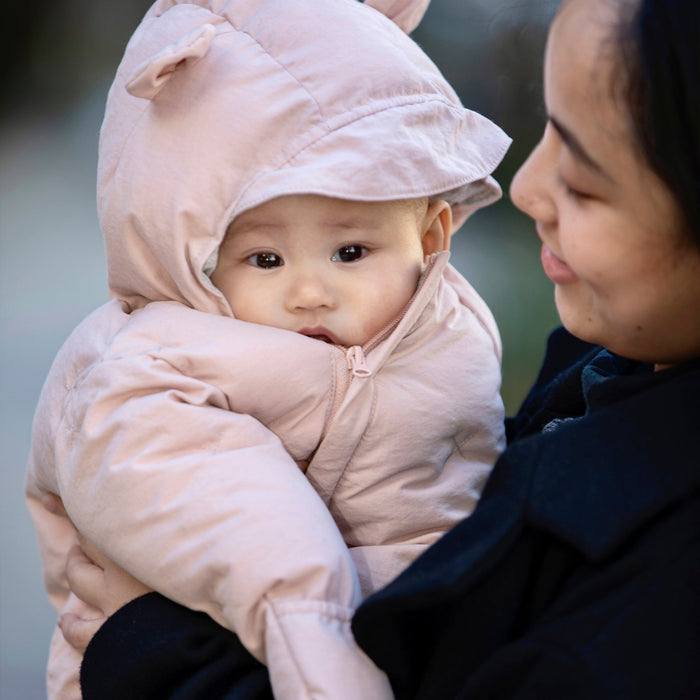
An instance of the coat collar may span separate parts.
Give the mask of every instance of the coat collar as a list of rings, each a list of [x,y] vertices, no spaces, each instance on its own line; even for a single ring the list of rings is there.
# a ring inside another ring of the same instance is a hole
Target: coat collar
[[[587,415],[565,423],[556,430],[531,437],[513,445],[517,463],[531,463],[533,477],[527,500],[526,517],[529,522],[563,539],[594,561],[611,555],[635,532],[661,512],[672,507],[700,487],[700,469],[698,465],[696,432],[700,416],[696,398],[700,389],[700,361],[656,373],[635,371],[628,375],[614,377],[591,387],[586,398]]]

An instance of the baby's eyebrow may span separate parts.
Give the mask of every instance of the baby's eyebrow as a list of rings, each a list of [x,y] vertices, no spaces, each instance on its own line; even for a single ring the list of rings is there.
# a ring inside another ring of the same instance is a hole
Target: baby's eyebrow
[[[286,227],[282,223],[263,220],[248,219],[250,220],[238,221],[234,221],[230,226],[229,230],[236,235],[242,235],[259,232],[260,231],[270,231],[283,229]]]
[[[374,226],[372,222],[357,218],[348,219],[324,221],[323,226],[328,228],[349,229],[368,229]]]

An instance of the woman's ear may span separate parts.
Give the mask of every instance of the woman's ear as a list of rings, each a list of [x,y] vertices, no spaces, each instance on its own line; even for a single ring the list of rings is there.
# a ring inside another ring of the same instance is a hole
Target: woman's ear
[[[452,226],[452,211],[450,206],[445,200],[436,200],[429,204],[423,220],[421,240],[424,256],[426,258],[435,253],[449,250]]]

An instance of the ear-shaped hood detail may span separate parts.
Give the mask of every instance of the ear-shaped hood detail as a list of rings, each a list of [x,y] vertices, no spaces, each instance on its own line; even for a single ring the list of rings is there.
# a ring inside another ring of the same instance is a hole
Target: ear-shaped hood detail
[[[126,85],[127,91],[133,96],[148,99],[153,99],[178,68],[184,68],[187,62],[198,59],[205,55],[216,34],[216,28],[210,24],[205,24],[200,27],[196,28],[172,44],[165,47],[153,57],[148,59],[138,67],[134,75]]]
[[[411,33],[418,25],[423,17],[431,0],[365,0],[365,4],[378,10],[389,18],[407,34]]]
[[[310,193],[362,201],[382,201],[427,196],[449,199],[458,225],[469,212],[500,197],[500,189],[490,175],[507,150],[510,139],[489,120],[465,108],[429,58],[400,28],[374,8],[352,0],[157,0],[131,38],[110,91],[101,133],[98,172],[98,212],[106,244],[110,292],[136,309],[153,300],[175,300],[200,310],[231,316],[230,306],[202,272],[206,262],[215,256],[231,220],[245,210],[280,195]],[[425,9],[426,0],[370,0],[410,26]]]

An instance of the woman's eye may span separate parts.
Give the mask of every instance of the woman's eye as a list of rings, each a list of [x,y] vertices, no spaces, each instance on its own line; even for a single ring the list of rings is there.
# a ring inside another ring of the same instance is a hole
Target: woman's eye
[[[254,266],[265,269],[270,269],[282,266],[284,263],[281,257],[274,253],[268,252],[261,252],[250,256],[246,259],[248,263]]]
[[[587,198],[586,194],[569,186],[565,185],[565,191],[568,196],[576,200],[582,200]]]
[[[360,245],[354,244],[353,244],[340,247],[332,257],[331,260],[335,262],[352,262],[358,260],[366,254],[367,249]]]
[[[559,178],[562,187],[566,196],[576,201],[580,201],[585,200],[590,198],[590,195],[572,186],[560,175]]]

